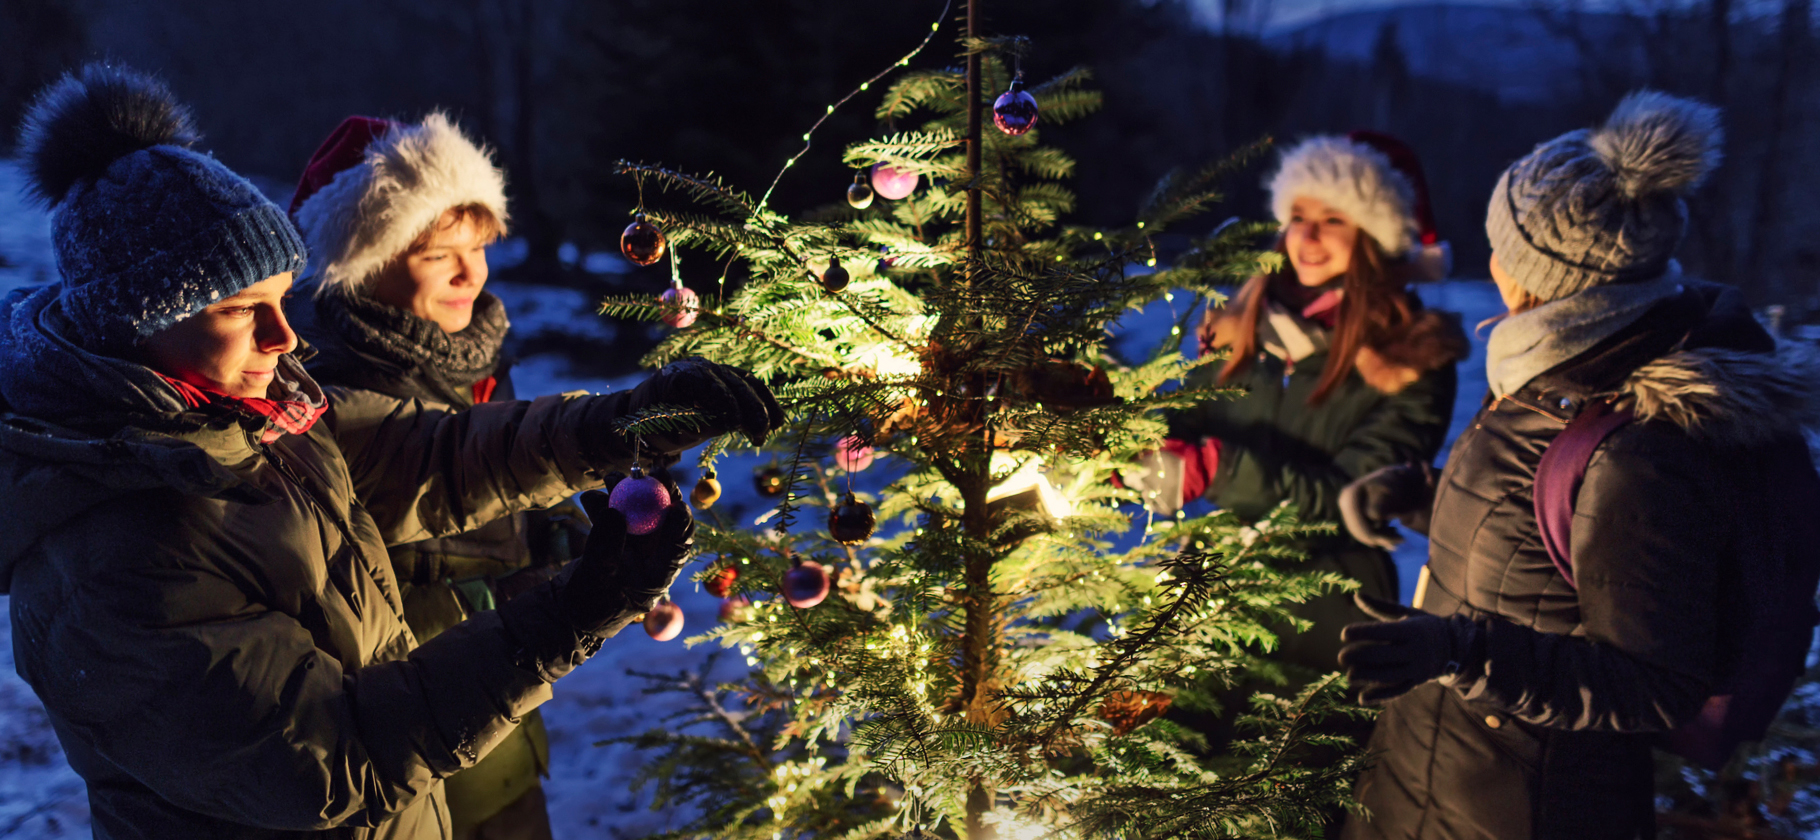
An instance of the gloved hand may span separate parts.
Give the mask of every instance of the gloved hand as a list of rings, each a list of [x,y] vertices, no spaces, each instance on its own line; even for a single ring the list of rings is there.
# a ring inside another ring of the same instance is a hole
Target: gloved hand
[[[1339,662],[1355,688],[1361,688],[1360,701],[1371,706],[1385,703],[1428,681],[1477,670],[1483,658],[1480,627],[1463,615],[1445,618],[1356,592],[1355,603],[1376,621],[1350,624],[1343,629]]]
[[[1390,521],[1400,518],[1405,526],[1425,535],[1434,495],[1434,474],[1428,464],[1401,464],[1380,468],[1348,484],[1340,493],[1339,504],[1345,526],[1353,538],[1363,544],[1388,550],[1401,545],[1402,538]]]
[[[630,624],[659,600],[691,555],[695,523],[679,490],[664,470],[651,473],[666,485],[674,500],[655,531],[641,536],[628,535],[624,517],[608,505],[610,491],[622,477],[612,478],[606,489],[582,493],[581,503],[594,523],[581,556],[567,565],[547,584],[538,586],[500,607],[498,612],[508,634],[519,644],[518,664],[553,682],[598,650],[602,641]]]
[[[756,447],[787,420],[783,410],[767,386],[750,372],[691,356],[671,362],[631,390],[596,398],[586,417],[585,425],[602,433],[589,446],[595,461],[627,466],[635,459],[650,462],[650,453],[675,454],[728,432],[739,431]],[[640,436],[645,453],[632,453],[627,436],[611,430],[616,419],[659,404],[693,409],[703,416],[700,427]]]

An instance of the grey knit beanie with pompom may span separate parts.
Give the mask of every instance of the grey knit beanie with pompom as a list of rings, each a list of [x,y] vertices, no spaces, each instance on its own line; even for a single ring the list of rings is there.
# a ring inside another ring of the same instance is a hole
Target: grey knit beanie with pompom
[[[1600,129],[1573,131],[1544,143],[1502,173],[1490,202],[1486,227],[1497,263],[1518,284],[1543,301],[1559,300],[1594,286],[1651,280],[1665,273],[1687,227],[1687,209],[1682,196],[1696,188],[1720,161],[1722,137],[1718,108],[1652,91],[1628,94]]]
[[[248,182],[209,155],[189,148],[198,139],[188,111],[159,81],[128,69],[93,63],[47,87],[25,114],[19,146],[33,196],[51,208],[53,244],[61,278],[59,303],[76,334],[69,337],[91,352],[122,358],[146,338],[268,277],[304,268],[305,244],[285,214]]]

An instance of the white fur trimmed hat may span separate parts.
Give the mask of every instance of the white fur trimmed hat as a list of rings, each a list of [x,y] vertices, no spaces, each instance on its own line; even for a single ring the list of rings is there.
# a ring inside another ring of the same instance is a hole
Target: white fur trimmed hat
[[[1436,234],[1421,166],[1410,148],[1392,136],[1370,131],[1357,131],[1345,136],[1328,135],[1309,138],[1284,152],[1279,168],[1264,182],[1271,196],[1271,209],[1281,224],[1290,221],[1292,204],[1298,196],[1319,200],[1349,215],[1390,257],[1406,259],[1417,269],[1418,279],[1439,281],[1451,270],[1451,248]]]
[[[318,293],[337,286],[365,284],[432,226],[445,210],[473,203],[487,207],[503,226],[508,221],[504,177],[487,150],[471,141],[442,113],[436,111],[414,125],[357,116],[345,119],[314,153],[300,180],[289,210],[308,244],[318,279]]]

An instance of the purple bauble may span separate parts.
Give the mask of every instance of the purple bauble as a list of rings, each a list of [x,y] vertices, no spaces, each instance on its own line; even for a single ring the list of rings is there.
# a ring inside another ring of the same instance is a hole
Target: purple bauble
[[[826,598],[831,588],[831,579],[822,565],[813,561],[799,561],[783,576],[782,591],[785,598],[793,607],[808,608],[816,606]]]
[[[631,475],[613,488],[609,497],[609,507],[620,512],[627,522],[627,533],[634,535],[644,535],[656,530],[672,501],[668,489],[658,480],[645,474],[639,468],[634,468]]]
[[[724,623],[742,623],[750,619],[751,605],[749,599],[743,596],[737,596],[723,602],[718,611],[718,619]]]
[[[1018,136],[1026,133],[1037,123],[1039,112],[1037,102],[1030,94],[1023,90],[1022,82],[1014,82],[1009,90],[997,98],[993,106],[993,117],[995,125],[1007,135]]]
[[[891,200],[899,200],[912,194],[918,185],[919,177],[916,173],[899,171],[882,162],[874,166],[871,176],[872,187],[878,196]]]
[[[666,598],[654,606],[646,613],[643,623],[646,632],[654,639],[661,642],[671,640],[680,635],[684,626],[684,616],[681,608]]]
[[[662,320],[671,327],[680,329],[692,325],[697,319],[700,307],[697,294],[686,287],[674,286],[660,295],[660,303],[664,305]]]

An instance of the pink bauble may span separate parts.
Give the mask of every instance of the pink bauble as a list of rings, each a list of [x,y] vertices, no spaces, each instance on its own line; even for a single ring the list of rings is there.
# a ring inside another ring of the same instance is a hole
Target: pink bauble
[[[628,534],[644,535],[656,530],[672,500],[668,489],[657,479],[644,474],[641,470],[634,468],[631,476],[619,482],[613,489],[609,497],[609,507],[621,513],[626,518]]]
[[[919,181],[919,176],[912,172],[900,171],[880,162],[873,167],[871,179],[874,191],[880,196],[889,200],[898,200],[906,197],[915,191]]]
[[[654,639],[661,642],[674,639],[681,633],[685,622],[683,613],[679,606],[666,599],[653,606],[646,614],[643,623],[646,632]]]
[[[826,598],[831,588],[831,578],[821,564],[813,561],[805,561],[797,564],[782,577],[782,592],[786,599],[793,607],[808,608],[816,606]]]
[[[675,286],[660,294],[660,302],[666,306],[661,319],[671,327],[681,329],[692,325],[697,319],[699,312],[699,300],[697,294],[687,287]]]
[[[718,611],[718,619],[724,623],[738,623],[746,621],[750,615],[750,602],[745,596],[739,596],[724,601]]]
[[[839,440],[836,444],[834,454],[836,464],[843,470],[849,472],[863,471],[873,463],[875,455],[874,448],[863,443],[857,436],[849,435]]]

